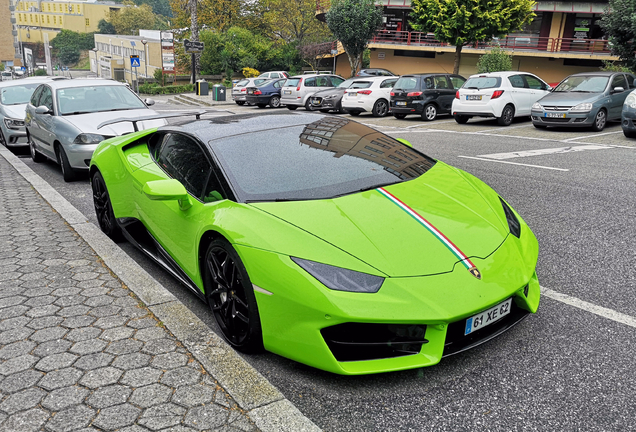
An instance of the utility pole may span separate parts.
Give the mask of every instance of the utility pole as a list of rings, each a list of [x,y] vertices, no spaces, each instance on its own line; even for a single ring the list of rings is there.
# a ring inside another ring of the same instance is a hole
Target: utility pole
[[[197,13],[197,0],[189,0],[190,4],[191,22],[191,27],[190,25],[191,33],[191,40],[198,42],[199,40],[198,18]],[[192,72],[191,83],[194,84],[196,80],[197,71],[198,67],[196,54],[193,53],[191,56],[191,64]]]

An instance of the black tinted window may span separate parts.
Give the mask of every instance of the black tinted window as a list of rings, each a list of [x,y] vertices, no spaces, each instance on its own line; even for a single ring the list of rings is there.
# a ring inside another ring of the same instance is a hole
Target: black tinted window
[[[612,89],[618,87],[622,87],[623,89],[627,89],[628,87],[624,75],[621,74],[614,77],[612,83]]]
[[[392,78],[383,81],[380,86],[380,88],[393,88],[397,80],[397,78]]]
[[[201,199],[211,170],[211,166],[200,146],[192,138],[179,134],[169,134],[164,140],[156,156],[157,163],[173,178],[179,180],[190,194]]]
[[[396,83],[394,87],[395,89],[406,90],[417,89],[418,87],[418,81],[419,81],[417,77],[400,77]]]

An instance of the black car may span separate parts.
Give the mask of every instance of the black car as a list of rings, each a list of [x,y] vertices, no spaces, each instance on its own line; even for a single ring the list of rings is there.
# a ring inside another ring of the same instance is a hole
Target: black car
[[[449,74],[415,74],[401,76],[393,87],[390,104],[394,117],[402,119],[411,114],[420,115],[423,120],[432,122],[440,113],[450,113],[453,100],[457,91],[467,79],[459,75]]]
[[[260,108],[264,108],[268,105],[272,108],[277,108],[281,107],[281,89],[287,78],[275,79],[266,81],[254,87],[247,87],[246,92],[246,102],[249,104],[255,104]]]
[[[342,98],[346,89],[353,88],[366,88],[371,85],[371,81],[356,81],[357,77],[346,79],[336,87],[323,90],[315,93],[310,97],[308,106],[310,110],[319,110],[324,113],[334,110],[340,113],[344,113],[345,111],[342,107]]]
[[[373,68],[369,68],[365,69],[362,69],[355,75],[359,77],[376,76],[396,76],[395,74],[390,71],[385,69]]]

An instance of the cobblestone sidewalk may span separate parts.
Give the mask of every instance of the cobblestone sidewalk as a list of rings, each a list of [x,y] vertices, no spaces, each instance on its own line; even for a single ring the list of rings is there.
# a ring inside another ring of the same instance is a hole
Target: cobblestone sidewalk
[[[0,156],[0,431],[22,432],[41,430],[56,432],[77,431],[115,431],[129,432],[156,431],[189,432],[210,430],[229,431],[257,431],[249,417],[212,378],[192,355],[103,263],[86,243],[4,159]]]

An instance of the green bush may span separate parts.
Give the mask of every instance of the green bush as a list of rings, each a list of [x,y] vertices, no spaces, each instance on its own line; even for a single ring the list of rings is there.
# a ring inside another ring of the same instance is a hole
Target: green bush
[[[163,94],[176,94],[194,91],[194,86],[195,85],[191,84],[168,86],[163,87],[156,83],[146,83],[139,86],[139,93],[144,94],[152,95]]]
[[[478,73],[483,73],[503,71],[510,71],[512,68],[512,56],[508,54],[499,46],[493,46],[489,52],[479,57],[477,64]]]
[[[43,69],[38,69],[34,71],[34,76],[47,76],[47,71]]]
[[[165,87],[165,77],[163,73],[162,69],[156,69],[153,75],[158,84]]]
[[[614,72],[618,72],[633,73],[633,72],[630,68],[619,63],[612,62],[604,60],[603,61],[603,65],[601,68],[602,71]]]

